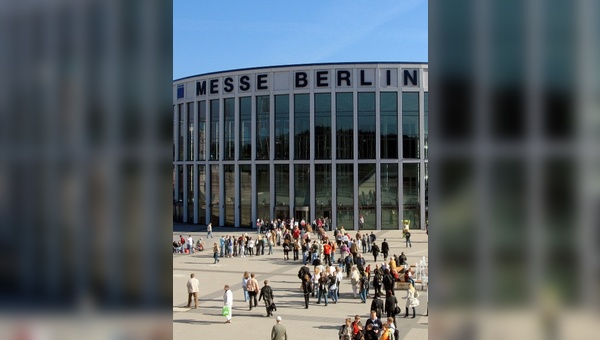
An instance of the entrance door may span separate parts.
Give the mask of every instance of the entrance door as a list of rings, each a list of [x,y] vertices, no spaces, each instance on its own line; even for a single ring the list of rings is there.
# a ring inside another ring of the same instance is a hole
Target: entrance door
[[[311,221],[309,221],[309,208],[310,207],[306,206],[295,207],[295,217],[294,215],[295,220],[300,222],[301,220],[305,220],[306,223],[310,225]]]
[[[289,213],[289,206],[285,205],[287,206],[276,206],[275,209],[275,218],[284,221],[290,216]]]

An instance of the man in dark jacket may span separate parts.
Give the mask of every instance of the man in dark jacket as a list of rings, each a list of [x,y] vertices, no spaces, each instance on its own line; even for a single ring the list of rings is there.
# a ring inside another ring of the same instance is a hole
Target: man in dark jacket
[[[383,253],[384,260],[387,260],[389,251],[389,245],[386,240],[385,237],[383,243],[382,241],[381,249],[382,255]]]
[[[389,269],[386,268],[384,271],[383,278],[383,284],[386,292],[391,291],[391,294],[394,295],[394,287],[395,281]]]
[[[380,250],[379,246],[375,243],[373,243],[372,246],[371,250],[374,257],[374,262],[378,263],[377,262],[377,258],[380,252]]]
[[[268,285],[268,280],[264,280],[264,285],[261,289],[259,297],[259,302],[262,298],[264,301],[267,313],[266,317],[272,316],[272,312],[273,312],[271,304],[272,305],[274,301],[274,300],[272,288]]]
[[[385,307],[384,312],[388,313],[387,314],[387,317],[392,317],[394,320],[394,324],[396,325],[395,317],[396,315],[394,312],[395,307],[398,303],[397,299],[394,295],[393,296],[391,291],[387,291],[386,294]]]
[[[373,331],[379,338],[380,331],[383,327],[382,322],[378,316],[377,318],[376,311],[372,309],[370,313],[370,317],[366,322],[365,327],[370,326],[368,325],[373,325]]]
[[[375,295],[372,301],[371,306],[371,308],[370,306],[371,311],[375,311],[378,319],[381,319],[381,315],[384,309],[384,305],[383,301],[376,296]]]

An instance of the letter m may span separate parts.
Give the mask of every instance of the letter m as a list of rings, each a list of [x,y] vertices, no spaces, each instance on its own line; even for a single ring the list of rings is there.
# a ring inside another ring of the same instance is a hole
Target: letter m
[[[204,81],[197,81],[196,84],[196,96],[203,95],[207,94],[206,93],[206,80],[202,80]]]

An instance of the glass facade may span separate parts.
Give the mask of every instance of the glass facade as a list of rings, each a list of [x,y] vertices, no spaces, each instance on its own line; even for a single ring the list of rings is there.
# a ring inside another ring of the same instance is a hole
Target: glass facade
[[[187,170],[187,179],[188,177],[187,184],[187,204],[186,208],[188,209],[187,220],[188,223],[194,223],[194,185],[195,185],[194,181],[193,166],[191,165],[186,166]]]
[[[396,92],[380,92],[380,99],[380,158],[383,159],[398,159],[398,105],[397,103],[398,97]]]
[[[184,158],[184,149],[185,143],[184,138],[185,134],[184,115],[184,105],[179,103],[178,108],[177,116],[178,118],[178,131],[177,133],[179,141],[179,146],[177,156],[177,160],[183,160]]]
[[[256,96],[256,159],[270,159],[269,153],[270,147],[270,96]]]
[[[210,160],[219,160],[219,104],[219,100],[210,100],[210,127],[211,125],[210,132]]]
[[[187,160],[192,161],[194,160],[194,148],[195,144],[194,135],[194,118],[195,114],[194,106],[194,102],[190,102],[187,106],[187,117],[188,127],[187,129],[188,137],[187,139],[188,141]]]
[[[288,160],[289,158],[289,109],[289,95],[276,95],[275,98],[275,160]]]
[[[377,187],[377,179],[376,164],[358,164],[358,197],[359,219],[361,215],[364,217],[364,224],[363,229],[376,229],[377,223],[377,196],[378,192]]]
[[[240,133],[239,132],[240,139],[240,151],[239,160],[250,160],[252,151],[252,139],[251,116],[252,111],[251,106],[251,97],[243,97],[239,99]]]
[[[352,159],[354,147],[353,142],[353,93],[336,93],[336,125],[337,133],[336,131],[337,149],[337,159]]]
[[[219,165],[211,165],[210,168],[211,173],[210,174],[210,222],[216,226],[220,225],[220,220],[219,222],[220,214],[220,190],[219,192],[220,186]]]
[[[240,199],[240,227],[250,227],[252,223],[252,166],[251,165],[239,165],[239,191],[238,195]],[[265,202],[269,202],[266,199]]]
[[[315,204],[315,217],[325,217],[332,218],[332,180],[332,168],[331,164],[315,164],[315,178],[314,187],[316,203]]]
[[[403,158],[419,158],[419,93],[415,92],[406,92],[402,94],[402,118],[403,140]]]
[[[200,165],[197,167],[198,173],[197,182],[198,202],[198,219],[199,223],[204,224],[206,220],[206,207],[207,209],[206,202],[206,168],[204,165]]]
[[[198,104],[198,149],[198,160],[206,160],[206,101],[199,101]]]
[[[315,138],[314,149],[315,159],[326,160],[331,159],[331,113],[331,93],[317,93],[314,95],[315,129]]]
[[[409,228],[414,229],[420,229],[420,186],[419,177],[420,163],[403,163],[403,220],[409,220]]]
[[[376,159],[376,132],[375,109],[375,93],[369,92],[363,92],[358,94],[358,123],[357,127],[358,131],[358,159]]]
[[[348,230],[357,230],[359,217],[364,216],[366,230],[399,230],[403,220],[410,220],[410,228],[424,228],[427,220],[428,186],[428,93],[423,84],[401,86],[392,80],[402,83],[404,66],[398,66],[398,76],[366,85],[357,81],[361,66],[351,65],[348,74],[355,74],[347,81],[335,73],[337,69],[346,70],[346,65],[337,65],[330,70],[331,85],[336,88],[329,91],[319,83],[323,78],[306,78],[307,87],[295,82],[293,67],[287,77],[283,70],[260,69],[249,79],[258,79],[256,75],[265,74],[269,81],[265,83],[235,84],[236,91],[207,91],[194,97],[174,98],[173,119],[174,146],[173,150],[174,166],[173,170],[174,221],[204,225],[210,222],[215,226],[255,227],[256,219],[303,218],[311,221],[319,217],[329,217],[334,227],[344,226]],[[189,87],[195,80],[187,78],[173,85]],[[253,71],[244,70],[235,78],[230,72],[222,76],[237,79]],[[200,81],[213,79],[219,75],[197,76]],[[400,141],[398,131],[403,134]]]
[[[294,133],[295,138],[294,159],[299,160],[308,160],[310,157],[310,94],[298,94],[294,96]]]
[[[381,198],[381,230],[396,230],[399,226],[399,222],[398,218],[399,214],[398,179],[398,164],[381,164],[380,176]]]
[[[348,227],[350,230],[354,224],[354,173],[353,164],[336,164],[336,171],[337,175],[336,182],[337,186],[336,191],[337,207],[337,225]]]
[[[224,160],[233,160],[235,157],[235,113],[234,109],[235,99],[233,98],[225,98],[224,103]]]
[[[271,196],[270,171],[270,166],[267,164],[263,165],[256,165],[256,190],[257,214],[257,218],[268,220],[270,219]],[[253,221],[249,221],[254,225]]]
[[[309,207],[310,203],[310,164],[295,164],[294,167],[294,196],[295,198],[294,203],[296,207]]]
[[[235,190],[235,169],[234,165],[224,165],[224,188],[225,192],[224,205],[224,214],[225,218],[224,225],[227,226],[234,226],[235,220],[235,199],[236,195]]]
[[[277,164],[274,166],[275,170],[274,178],[275,176],[275,212],[276,218],[284,219],[291,217],[289,210],[290,201],[289,200],[290,189],[289,182],[289,164]]]

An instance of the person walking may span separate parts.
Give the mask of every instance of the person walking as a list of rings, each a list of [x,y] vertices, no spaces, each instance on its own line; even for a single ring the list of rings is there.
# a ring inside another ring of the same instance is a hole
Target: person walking
[[[274,302],[273,292],[271,287],[268,284],[268,280],[264,280],[264,285],[261,289],[258,301],[263,300],[265,304],[267,315],[266,313],[266,317],[272,316],[272,311],[273,311],[271,306]]]
[[[252,273],[250,278],[247,283],[247,289],[249,296],[249,310],[252,310],[253,307],[257,307],[257,297],[259,290],[258,282],[255,278],[255,275],[256,274]]]
[[[212,234],[212,223],[209,223],[207,226],[207,239],[210,238],[214,238]]]
[[[193,252],[193,244],[194,246],[193,239],[193,238],[190,234],[187,240],[187,248],[189,251],[190,256]]]
[[[381,316],[384,309],[384,304],[382,300],[380,299],[379,299],[378,295],[375,295],[373,298],[372,302],[370,307],[371,311],[375,311],[376,313],[377,318],[381,319]]]
[[[389,245],[386,239],[384,237],[384,240],[381,245],[381,253],[383,254],[384,262],[388,257],[389,249]]]
[[[271,340],[287,340],[287,334],[286,327],[282,324],[281,323],[282,319],[281,316],[277,316],[276,319],[276,324],[273,326],[271,334]]]
[[[302,281],[301,288],[304,295],[305,309],[308,309],[309,301],[309,297],[312,291],[312,285],[311,278],[309,274],[305,274]]]
[[[410,239],[411,237],[411,233],[408,231],[406,231],[405,236],[405,241],[406,247],[412,247],[412,244]]]
[[[194,309],[198,309],[198,300],[199,284],[199,280],[195,278],[195,274],[191,272],[190,278],[187,283],[188,295],[188,302],[186,307],[191,307],[192,298],[194,302]]]
[[[213,264],[220,262],[219,257],[219,250],[220,250],[218,245],[215,241],[213,248],[213,256],[214,260]]]
[[[371,247],[371,251],[374,257],[374,262],[377,263],[377,258],[380,252],[380,250],[379,246],[375,243],[373,243]]]
[[[250,277],[250,276],[247,271],[245,273],[244,271],[242,282],[242,287],[244,295],[244,302],[248,302],[249,298],[249,295],[247,289],[247,284]]]
[[[397,298],[393,295],[391,291],[388,290],[386,293],[385,307],[384,312],[386,312],[388,318],[391,317],[394,319],[394,324],[396,323],[395,321],[395,317],[396,313],[395,312],[395,308],[397,305]]]
[[[409,313],[409,308],[412,308],[412,318],[416,318],[416,312],[415,307],[419,306],[420,302],[417,298],[418,296],[418,292],[417,292],[412,284],[409,284],[409,286],[407,290],[406,300],[405,313],[404,317],[407,318]]]
[[[232,317],[232,316],[233,294],[230,289],[229,285],[224,285],[224,290],[223,299],[224,307],[228,307],[228,312],[226,316],[226,320],[225,323],[231,323]]]
[[[346,318],[345,323],[345,324],[340,327],[338,332],[339,340],[351,340],[352,336],[352,319],[350,318]]]

